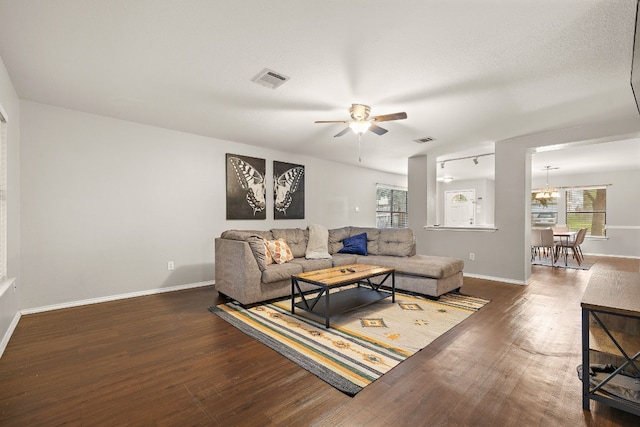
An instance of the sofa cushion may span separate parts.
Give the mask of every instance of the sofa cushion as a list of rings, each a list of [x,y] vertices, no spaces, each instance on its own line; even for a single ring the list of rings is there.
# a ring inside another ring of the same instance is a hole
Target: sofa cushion
[[[301,266],[304,272],[323,269],[334,267],[331,259],[311,259],[299,258],[295,258],[289,263],[293,264],[297,264]]]
[[[276,239],[284,239],[287,243],[294,257],[304,257],[306,252],[308,237],[308,230],[304,230],[299,228],[290,228],[286,229],[272,229],[271,232],[275,240]]]
[[[343,248],[338,251],[338,253],[348,254],[367,255],[367,233],[364,233],[349,237],[343,240]]]
[[[365,227],[350,227],[350,236],[354,236],[359,234],[366,233],[367,239],[367,253],[373,255],[379,254],[378,241],[381,230],[377,228]]]
[[[331,259],[331,256],[328,251],[328,230],[323,225],[313,224],[308,226],[308,241],[305,254],[305,258],[310,259]]]
[[[279,264],[283,264],[289,261],[293,260],[294,256],[293,256],[289,246],[284,239],[273,240],[267,241],[267,245],[268,249],[271,254],[274,263]]]
[[[360,255],[335,253],[332,257],[333,266],[341,266],[358,263],[357,262],[357,260],[359,256]]]
[[[378,255],[376,256],[359,256],[357,262],[363,264],[383,266],[396,269],[396,273],[428,277],[439,279],[446,278],[455,274],[463,270],[464,264],[462,260],[454,258],[422,255],[416,255],[409,257],[403,257]]]
[[[344,239],[350,237],[349,231],[350,227],[342,227],[344,228],[332,229],[329,230],[329,254],[336,254],[343,247],[343,243],[342,243]]]
[[[378,240],[378,255],[404,256],[408,256],[412,255],[412,251],[414,244],[414,236],[411,229],[406,228],[404,229],[385,229],[381,230]]]
[[[258,236],[249,236],[246,240],[249,245],[259,267],[261,271],[264,271],[268,265],[273,263],[272,257],[267,247],[266,240]]]
[[[221,238],[236,240],[247,241],[248,237],[257,236],[263,238],[267,240],[273,240],[274,238],[271,231],[257,230],[228,230],[221,233]]]
[[[262,273],[262,282],[266,284],[271,283],[278,282],[284,280],[290,280],[291,276],[299,274],[303,272],[303,267],[299,264],[289,262],[284,264],[273,264],[268,266]]]

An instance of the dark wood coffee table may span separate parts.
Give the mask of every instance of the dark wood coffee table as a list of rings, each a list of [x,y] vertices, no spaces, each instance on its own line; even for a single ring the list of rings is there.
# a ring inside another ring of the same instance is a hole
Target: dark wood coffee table
[[[395,272],[393,268],[382,267],[373,265],[357,264],[348,265],[306,272],[291,277],[292,288],[291,297],[291,312],[295,313],[296,307],[325,317],[325,327],[330,328],[330,316],[361,307],[391,296],[393,302],[395,302]],[[319,293],[308,299],[299,285],[300,281],[319,287]],[[356,287],[331,294],[329,289],[345,286],[357,283]],[[391,276],[391,292],[381,289],[381,287]],[[377,276],[385,276],[379,284],[372,283],[370,279]],[[295,297],[301,297],[299,302],[295,302]]]

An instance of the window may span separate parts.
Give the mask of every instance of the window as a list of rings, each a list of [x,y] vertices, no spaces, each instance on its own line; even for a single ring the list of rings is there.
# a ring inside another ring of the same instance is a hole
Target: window
[[[602,237],[606,236],[606,187],[601,187],[579,188],[566,189],[566,219],[567,227],[571,230],[577,230],[583,228],[588,228],[586,236],[597,236]]]
[[[534,227],[552,227],[558,224],[558,212],[557,199],[537,199],[536,197],[537,191],[533,191],[531,197],[531,225]]]
[[[376,226],[379,228],[408,228],[408,198],[406,189],[393,188],[385,186],[378,186],[376,193],[377,206],[376,209]]]

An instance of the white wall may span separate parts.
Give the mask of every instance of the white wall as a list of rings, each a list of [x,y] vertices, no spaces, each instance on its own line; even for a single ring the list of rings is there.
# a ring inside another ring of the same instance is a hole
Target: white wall
[[[3,62],[0,57],[0,104],[8,116],[7,143],[7,247],[7,263],[8,277],[16,280],[8,287],[0,285],[0,355],[2,354],[16,323],[19,318],[20,298],[22,284],[20,254],[21,249],[20,228],[20,103]],[[6,289],[3,293],[1,288]]]
[[[228,228],[247,228],[262,229],[306,226],[311,223],[321,223],[331,228],[348,225],[375,226],[375,186],[376,182],[406,186],[406,177],[250,146],[122,121],[35,103],[22,101],[22,243],[23,283],[22,308],[33,308],[214,280],[214,238]],[[225,205],[225,152],[267,159],[267,220],[227,221]],[[304,220],[273,220],[272,164],[275,160],[305,165],[305,187],[306,199]],[[167,261],[175,262],[175,272],[167,271]]]

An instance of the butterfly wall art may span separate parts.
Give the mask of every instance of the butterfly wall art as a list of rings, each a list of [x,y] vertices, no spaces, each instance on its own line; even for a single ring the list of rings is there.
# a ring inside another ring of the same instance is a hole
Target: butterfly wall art
[[[265,159],[256,158],[231,154],[226,154],[226,184],[227,190],[226,197],[227,219],[266,219],[266,189],[265,185],[266,165]]]
[[[273,161],[274,177],[274,219],[304,219],[305,196],[304,191],[304,181],[305,169],[303,165],[298,165],[289,163]]]

